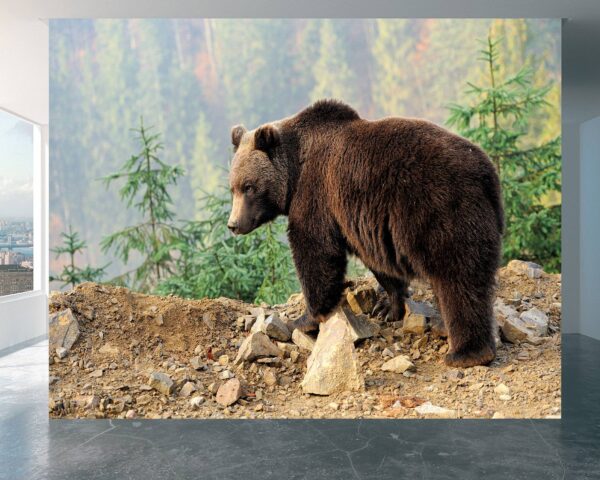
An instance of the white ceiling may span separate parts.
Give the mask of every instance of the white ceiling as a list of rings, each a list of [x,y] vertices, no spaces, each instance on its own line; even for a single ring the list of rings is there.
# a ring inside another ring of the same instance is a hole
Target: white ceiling
[[[565,100],[563,114],[564,121],[579,122],[600,114],[600,0],[418,0],[369,0],[369,2],[341,0],[306,0],[293,2],[276,0],[134,0],[0,0],[0,107],[8,108],[41,123],[48,122],[48,44],[47,21],[53,18],[158,17],[366,17],[507,17],[568,18],[563,27],[563,92]]]
[[[370,2],[341,0],[307,0],[299,1],[263,0],[172,0],[168,1],[126,0],[0,0],[1,7],[21,16],[46,18],[155,17],[184,17],[197,16],[226,17],[371,17],[384,16],[407,17],[519,17],[555,18],[570,17],[588,18],[593,15],[599,16],[599,0],[421,0],[417,2],[413,0],[368,0]]]

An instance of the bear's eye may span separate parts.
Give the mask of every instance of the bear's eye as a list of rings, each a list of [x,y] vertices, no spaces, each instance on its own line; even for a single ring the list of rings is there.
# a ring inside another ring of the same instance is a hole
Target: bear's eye
[[[254,192],[254,187],[250,184],[246,184],[243,188],[243,193],[248,194],[250,194]]]

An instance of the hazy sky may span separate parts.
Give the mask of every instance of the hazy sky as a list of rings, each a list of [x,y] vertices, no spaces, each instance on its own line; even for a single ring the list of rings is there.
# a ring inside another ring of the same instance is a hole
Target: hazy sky
[[[33,217],[33,129],[32,125],[11,114],[0,110],[0,217]]]

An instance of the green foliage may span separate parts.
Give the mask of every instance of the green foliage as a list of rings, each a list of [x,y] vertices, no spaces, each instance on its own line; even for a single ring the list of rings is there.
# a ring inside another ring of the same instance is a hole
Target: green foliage
[[[128,208],[132,207],[142,215],[143,221],[111,234],[103,239],[101,244],[103,251],[113,250],[115,256],[126,264],[129,260],[132,252],[136,252],[142,256],[141,265],[123,275],[125,282],[129,280],[133,282],[131,286],[142,291],[149,291],[168,273],[171,260],[170,250],[166,247],[178,233],[173,221],[174,215],[171,209],[171,197],[167,189],[171,185],[176,185],[178,178],[183,175],[183,170],[177,166],[169,166],[157,156],[163,145],[159,142],[160,135],[151,133],[151,128],[145,127],[141,118],[139,129],[136,130],[141,147],[141,151],[127,160],[120,171],[104,178],[107,189],[114,181],[120,180],[125,181],[119,191],[119,196]]]
[[[57,258],[64,254],[69,255],[69,262],[65,264],[60,274],[56,275],[50,275],[49,280],[63,282],[62,288],[70,284],[73,289],[77,284],[87,281],[92,281],[96,282],[100,281],[105,274],[105,270],[107,266],[95,268],[88,265],[82,268],[77,266],[75,260],[76,255],[84,251],[87,247],[86,242],[81,240],[77,231],[73,231],[72,226],[69,226],[69,231],[60,233],[63,240],[63,245],[50,250],[55,253]]]
[[[290,294],[299,288],[293,266],[289,248],[283,239],[285,234],[286,222],[282,220],[275,221],[259,228],[250,234],[241,236],[232,236],[226,225],[231,206],[230,196],[226,193],[222,195],[208,194],[204,197],[202,211],[206,212],[206,219],[192,222],[185,222],[180,235],[174,238],[169,248],[180,253],[174,261],[173,275],[158,285],[158,292],[162,294],[172,293],[180,296],[193,298],[225,296],[251,302],[266,302],[270,304],[284,302]]]
[[[533,146],[525,147],[522,142],[528,131],[534,113],[539,109],[548,105],[546,97],[552,88],[551,84],[541,87],[533,87],[533,72],[528,68],[519,69],[515,74],[500,76],[498,42],[489,37],[480,59],[485,65],[488,83],[484,86],[470,83],[467,93],[472,102],[466,105],[450,105],[451,113],[447,123],[456,128],[462,135],[478,144],[488,153],[500,176],[503,192],[506,226],[503,248],[504,260],[518,258],[537,261],[553,272],[560,269],[560,230],[561,224],[560,205],[549,206],[543,201],[550,193],[561,191],[561,171],[560,136]]]
[[[319,33],[320,48],[318,58],[312,68],[315,84],[310,94],[311,101],[323,98],[332,98],[341,99],[356,106],[359,98],[356,86],[357,82],[356,73],[349,67],[347,58],[349,53],[346,48],[343,35],[338,26],[333,20],[322,20]]]

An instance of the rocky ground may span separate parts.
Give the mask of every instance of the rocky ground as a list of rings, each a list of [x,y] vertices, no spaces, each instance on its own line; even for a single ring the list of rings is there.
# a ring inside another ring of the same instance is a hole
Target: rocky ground
[[[223,298],[195,300],[137,294],[120,287],[86,283],[67,293],[53,293],[50,302],[50,416],[54,418],[415,418],[558,418],[561,404],[560,375],[560,275],[547,274],[536,265],[515,261],[498,271],[498,297],[495,310],[498,323],[497,358],[490,366],[461,369],[446,368],[442,360],[448,348],[431,289],[425,282],[413,282],[408,311],[403,322],[388,323],[369,314],[379,297],[372,278],[355,279],[348,287],[342,306],[320,331],[318,338],[291,331],[286,325],[305,311],[301,294],[293,295],[285,305],[259,306]]]

